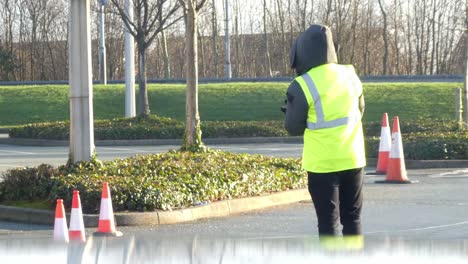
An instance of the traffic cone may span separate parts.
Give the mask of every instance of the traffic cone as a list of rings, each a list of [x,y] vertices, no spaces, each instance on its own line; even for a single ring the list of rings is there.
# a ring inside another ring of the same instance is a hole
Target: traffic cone
[[[73,193],[72,207],[71,214],[70,222],[69,235],[70,240],[75,240],[85,242],[86,240],[84,224],[82,211],[79,193],[76,189]]]
[[[388,117],[387,113],[384,113],[382,119],[381,133],[380,137],[379,152],[377,166],[375,174],[381,174],[385,175],[387,171],[389,159],[389,156],[391,148],[391,137],[390,128],[388,124]]]
[[[94,235],[109,236],[122,236],[123,234],[116,230],[115,222],[114,217],[112,206],[110,191],[108,183],[104,181],[103,186],[101,200],[99,219],[98,228],[97,232],[94,233]]]
[[[62,199],[57,199],[55,214],[54,229],[54,240],[57,241],[69,242],[69,237],[68,233],[66,217]]]
[[[407,173],[405,165],[403,149],[398,116],[395,116],[393,121],[392,140],[391,150],[389,155],[389,159],[387,171],[386,176],[386,180],[382,181],[376,181],[376,183],[414,183],[414,181],[410,181],[407,176]]]

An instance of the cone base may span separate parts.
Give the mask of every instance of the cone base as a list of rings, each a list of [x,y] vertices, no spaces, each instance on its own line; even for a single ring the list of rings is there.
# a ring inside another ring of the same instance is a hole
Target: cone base
[[[95,232],[94,231],[93,236],[104,237],[118,237],[123,236],[123,233],[119,231],[115,231],[113,232]]]
[[[376,171],[372,172],[366,172],[366,175],[386,175],[386,172],[380,171]]]
[[[420,181],[404,180],[379,180],[374,182],[376,183],[393,184],[408,184],[417,183]]]

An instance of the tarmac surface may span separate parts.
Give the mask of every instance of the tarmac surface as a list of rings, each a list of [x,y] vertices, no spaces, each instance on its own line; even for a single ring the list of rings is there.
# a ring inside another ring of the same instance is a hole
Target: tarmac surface
[[[138,227],[117,227],[125,236],[110,241],[92,238],[93,228],[88,228],[87,254],[81,252],[75,260],[86,258],[100,259],[91,263],[254,263],[283,263],[288,260],[294,263],[309,263],[314,260],[323,263],[362,263],[386,260],[407,263],[464,263],[468,256],[468,164],[465,168],[408,170],[409,178],[419,183],[401,185],[379,184],[374,182],[385,177],[366,175],[364,186],[364,206],[362,218],[364,233],[364,249],[350,258],[339,255],[331,257],[325,254],[318,242],[315,213],[311,200],[223,217],[206,219],[181,224]],[[0,260],[22,263],[44,256],[61,259],[70,257],[70,249],[61,252],[52,241],[52,225],[33,225],[5,222],[0,222]],[[0,166],[3,170],[18,166],[34,166],[41,163],[62,164],[68,152],[67,147],[29,147],[0,145]],[[211,145],[211,147],[235,152],[252,153],[285,157],[300,157],[302,144],[278,144],[265,144]],[[98,157],[103,160],[125,157],[137,154],[154,153],[179,148],[175,146],[97,147]],[[28,253],[24,262],[18,256],[26,249]],[[125,262],[126,259],[139,259],[137,262]],[[376,168],[369,167],[366,171],[371,172]]]
[[[331,250],[320,243],[317,234],[317,223],[312,203],[307,201],[219,218],[206,219],[182,224],[138,227],[117,227],[125,236],[118,238],[102,239],[91,236],[96,228],[87,228],[87,243],[78,245],[78,249],[62,244],[52,242],[52,226],[25,225],[0,222],[0,260],[4,259],[8,263],[29,263],[33,260],[57,260],[47,263],[61,263],[65,259],[70,263],[285,263],[395,263],[465,263],[468,256],[468,197],[465,192],[468,181],[468,169],[452,170],[409,170],[409,178],[420,182],[415,184],[400,185],[377,184],[373,182],[383,176],[366,176],[364,187],[365,198],[362,218],[364,233],[363,247],[350,252],[346,246]]]
[[[56,166],[66,164],[68,157],[69,148],[64,146],[60,147],[21,146],[0,144],[0,172],[5,171],[12,168],[28,166],[36,166],[45,163]],[[228,145],[224,144],[212,145],[208,145],[208,147],[215,149],[240,153],[244,153],[259,154],[280,157],[300,157],[302,153],[302,144],[292,143],[274,143],[262,144],[259,143],[255,144],[236,144]],[[165,152],[172,149],[175,150],[180,148],[180,145],[165,145],[163,146],[100,146],[96,147],[96,151],[98,159],[103,160],[110,160],[118,158],[124,158],[132,156]]]

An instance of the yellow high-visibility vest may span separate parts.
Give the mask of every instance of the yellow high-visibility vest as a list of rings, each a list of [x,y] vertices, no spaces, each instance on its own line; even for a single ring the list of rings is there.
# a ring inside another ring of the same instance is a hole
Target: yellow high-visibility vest
[[[302,166],[307,171],[319,173],[333,172],[363,167],[366,165],[365,156],[364,140],[361,119],[362,115],[359,109],[359,98],[362,94],[362,85],[354,70],[352,65],[341,65],[332,63],[319,66],[300,76],[295,79],[300,85],[305,95],[309,108],[307,122],[307,127],[304,134],[304,142]]]

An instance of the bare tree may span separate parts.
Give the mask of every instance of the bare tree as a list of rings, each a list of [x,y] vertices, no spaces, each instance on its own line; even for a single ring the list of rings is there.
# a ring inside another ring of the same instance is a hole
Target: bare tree
[[[378,0],[264,0],[260,1],[230,0],[230,5],[233,12],[232,51],[232,70],[235,77],[253,77],[269,75],[270,62],[272,71],[278,69],[283,75],[292,75],[287,62],[289,49],[294,38],[311,23],[320,23],[330,26],[333,30],[335,39],[343,48],[338,52],[341,63],[353,63],[360,74],[462,74],[461,41],[465,27],[467,5],[465,0]],[[68,12],[62,12],[68,8],[66,1],[48,0],[0,0],[0,47],[6,64],[2,63],[2,78],[12,80],[62,80],[68,78],[67,59]],[[184,16],[176,10],[171,15],[172,8],[181,4],[176,0],[135,0],[134,8],[140,19],[128,25],[142,41],[137,45],[146,51],[138,53],[140,64],[140,106],[143,112],[149,112],[145,82],[147,71],[148,78],[181,78],[186,72],[185,56],[181,51],[184,47],[183,28],[176,23]],[[222,64],[219,57],[224,51],[223,39],[219,36],[221,3],[226,4],[224,0],[206,0],[204,11],[199,14],[199,30],[200,74],[207,77],[219,77]],[[124,71],[122,19],[118,7],[113,4],[106,9],[106,45],[109,74],[112,79],[122,79]],[[96,44],[98,38],[97,23],[93,23],[91,29],[93,43]],[[92,11],[97,12],[97,1],[90,1]],[[98,70],[97,65],[92,65],[96,77]],[[265,51],[266,41],[268,45],[269,60]],[[120,4],[124,0],[111,0]],[[97,50],[93,49],[93,56],[97,56]],[[385,52],[387,59],[384,63]]]
[[[373,22],[373,9],[372,0],[368,0],[367,4],[365,29],[364,40],[364,74],[369,74],[370,72],[370,47],[371,23],[372,20]]]
[[[13,42],[13,27],[15,12],[15,6],[11,4],[10,0],[6,0],[1,7],[1,11],[3,23],[4,39],[3,46],[0,42],[0,79],[7,80],[14,79],[15,69],[14,55]]]
[[[218,45],[217,40],[218,42],[218,24],[217,15],[216,4],[216,0],[212,0],[211,24],[212,28],[212,39],[213,57],[214,73],[216,78],[219,77],[219,62]]]
[[[182,18],[177,12],[180,7],[179,2],[175,0],[134,0],[134,8],[135,14],[134,21],[131,21],[126,14],[122,0],[111,0],[117,9],[129,33],[133,35],[138,46],[138,64],[139,68],[138,72],[139,76],[139,97],[140,101],[139,112],[140,115],[148,115],[150,112],[147,87],[146,56],[147,50],[153,42],[158,34],[167,28],[173,25]]]
[[[179,2],[183,8],[185,21],[186,61],[185,61],[187,69],[186,74],[187,83],[186,94],[186,127],[182,149],[190,151],[199,151],[205,148],[201,138],[201,132],[200,119],[198,105],[198,51],[197,47],[198,37],[198,15],[206,0],[179,0]]]
[[[238,77],[242,75],[242,71],[249,67],[245,67],[246,55],[247,54],[244,50],[244,37],[242,33],[242,29],[241,24],[243,22],[241,8],[242,8],[239,0],[236,0],[233,7],[234,11],[234,44],[235,48],[234,53],[234,61],[233,65],[234,71],[234,75]]]
[[[412,20],[409,13],[408,13],[406,19],[407,20],[406,31],[405,38],[406,36],[405,54],[407,58],[407,74],[412,74],[413,70],[413,39],[411,38],[412,34]],[[408,12],[411,8],[409,0],[407,3],[407,8]]]
[[[387,27],[387,14],[382,4],[382,0],[378,0],[379,6],[382,13],[383,19],[383,30],[382,28],[383,33],[382,34],[384,42],[384,47],[383,66],[383,75],[386,75],[387,73],[388,57],[389,50],[388,46]]]
[[[271,64],[270,51],[269,52],[270,47],[268,38],[267,25],[267,1],[265,0],[263,0],[263,28],[264,32],[265,56],[265,61],[264,65],[266,68],[266,72],[268,77],[271,77],[272,75],[272,68]]]
[[[167,44],[167,38],[165,30],[162,30],[161,33],[161,46],[163,54],[164,66],[164,79],[169,79],[171,75],[170,66],[170,62]]]
[[[281,37],[280,47],[282,47],[281,53],[283,54],[287,54],[288,46],[286,40],[286,30],[284,10],[283,1],[281,0],[276,0],[276,12],[278,13],[279,25],[279,26]],[[287,56],[282,56],[281,61],[281,65],[280,69],[284,69],[281,74],[285,74],[288,70]]]
[[[395,58],[394,67],[395,70],[394,73],[399,74],[401,73],[400,64],[400,43],[399,38],[401,22],[402,11],[401,8],[401,0],[394,0],[393,5],[394,3],[393,10],[393,23],[394,29],[393,38],[394,54]]]

